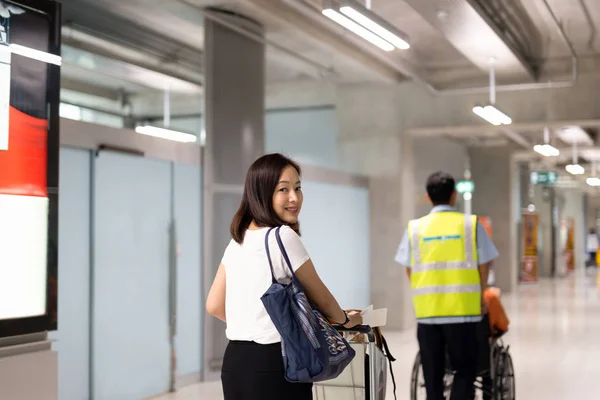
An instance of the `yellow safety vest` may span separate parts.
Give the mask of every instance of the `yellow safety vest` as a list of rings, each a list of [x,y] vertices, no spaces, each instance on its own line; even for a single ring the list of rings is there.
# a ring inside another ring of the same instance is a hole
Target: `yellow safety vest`
[[[437,212],[409,222],[409,236],[412,257],[411,282],[415,312],[417,318],[476,316],[481,315],[481,293],[476,237],[477,217],[456,212]]]

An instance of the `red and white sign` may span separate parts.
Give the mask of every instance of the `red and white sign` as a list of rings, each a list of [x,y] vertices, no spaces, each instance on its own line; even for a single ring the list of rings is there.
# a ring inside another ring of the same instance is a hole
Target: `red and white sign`
[[[47,257],[48,211],[48,199],[44,197],[12,195],[0,194],[0,320],[43,315],[46,311]]]

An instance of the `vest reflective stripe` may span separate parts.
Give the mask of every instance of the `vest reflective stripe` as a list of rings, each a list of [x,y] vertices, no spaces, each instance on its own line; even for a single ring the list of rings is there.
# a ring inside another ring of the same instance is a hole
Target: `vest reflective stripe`
[[[465,232],[464,237],[466,262],[477,269],[475,254],[474,256],[474,250],[475,236],[476,232],[474,232],[473,216],[465,214],[464,217],[464,224]]]
[[[466,263],[463,261],[452,261],[448,262],[439,262],[429,263],[418,265],[412,266],[412,272],[417,273],[429,271],[456,270],[461,269],[472,269],[471,264]]]
[[[467,284],[465,285],[453,285],[433,286],[429,286],[413,289],[413,295],[417,296],[422,295],[428,294],[451,293],[480,293],[480,284]]]
[[[411,231],[411,247],[412,256],[414,261],[412,267],[416,269],[422,267],[421,258],[420,241],[419,230],[420,224],[420,220],[416,220],[412,222]]]
[[[476,216],[465,215],[454,212],[440,212],[409,222],[409,235],[411,243],[412,263],[411,285],[413,290],[414,305],[417,318],[460,316],[473,316],[480,315],[480,279],[477,265],[476,230]]]

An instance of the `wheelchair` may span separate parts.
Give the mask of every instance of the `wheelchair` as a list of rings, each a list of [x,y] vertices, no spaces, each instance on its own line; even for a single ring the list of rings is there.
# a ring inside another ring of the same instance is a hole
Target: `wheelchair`
[[[491,364],[489,368],[480,370],[474,383],[475,395],[475,399],[510,400],[515,400],[515,378],[513,362],[509,350],[510,346],[505,346],[500,337],[491,338],[490,349],[490,356]],[[411,400],[426,400],[426,392],[420,353],[417,353],[413,366],[411,378]],[[446,372],[444,378],[444,398],[449,400],[452,387],[454,372],[450,365],[448,356],[446,358]]]

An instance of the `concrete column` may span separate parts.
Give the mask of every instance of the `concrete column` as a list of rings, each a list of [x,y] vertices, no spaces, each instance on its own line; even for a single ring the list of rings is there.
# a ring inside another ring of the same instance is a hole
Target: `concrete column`
[[[493,232],[493,240],[500,254],[499,258],[494,263],[496,283],[503,291],[511,291],[515,289],[518,277],[517,272],[516,241],[511,240],[515,230],[511,212],[515,206],[511,204],[516,198],[512,195],[516,189],[515,185],[518,181],[511,176],[518,171],[511,164],[511,155],[512,149],[508,147],[485,147],[469,149],[472,177],[475,184],[475,193],[473,197],[473,214],[491,217]]]
[[[402,329],[414,323],[409,285],[403,268],[394,261],[394,257],[409,219],[414,217],[414,197],[413,144],[409,135],[404,134],[402,115],[398,110],[399,94],[395,86],[373,84],[339,85],[336,95],[336,111],[338,115],[338,140],[340,159],[346,170],[369,175],[370,209],[370,265],[364,268],[370,268],[371,290],[371,301],[376,308],[388,307],[387,327],[391,329]]]
[[[553,237],[554,239],[553,231],[554,227],[553,222],[554,189],[550,187],[536,186],[533,191],[534,193],[534,199],[533,203],[539,216],[539,222],[538,227],[539,231],[538,238],[540,239],[538,243],[539,255],[539,262],[538,269],[540,277],[551,277],[553,274],[553,254],[552,247],[554,246]]]
[[[232,218],[240,203],[245,176],[250,164],[264,152],[264,132],[265,50],[264,45],[209,19],[205,19],[205,120],[206,142],[204,158],[205,164],[203,181],[204,213],[203,219],[204,295],[208,293],[224,251],[230,239],[229,228]],[[212,317],[206,316],[204,328],[205,337],[203,370],[205,379],[218,379],[222,357],[227,342],[224,332],[224,324]],[[264,35],[262,26],[256,22],[237,14],[213,9],[220,19],[260,36]]]
[[[563,218],[573,218],[575,226],[574,231],[575,248],[574,249],[575,264],[576,268],[584,268],[586,258],[585,245],[586,237],[584,213],[584,202],[583,200],[584,194],[581,189],[577,189],[573,188],[569,189],[561,189],[556,191],[563,200],[560,213]]]

